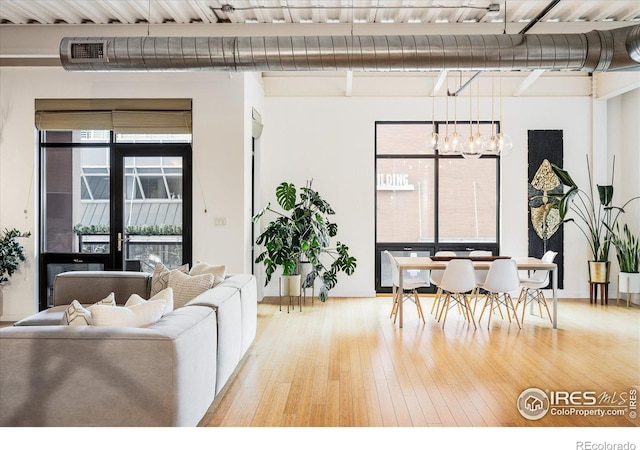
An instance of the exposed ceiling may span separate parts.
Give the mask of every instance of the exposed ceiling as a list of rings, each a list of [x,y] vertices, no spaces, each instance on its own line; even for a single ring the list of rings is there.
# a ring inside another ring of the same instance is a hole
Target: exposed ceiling
[[[153,24],[228,23],[421,23],[461,23],[506,22],[524,26],[544,12],[551,1],[494,0],[484,1],[478,0],[446,1],[438,0],[197,0],[0,0],[0,24],[124,24],[147,23]],[[640,22],[640,2],[619,0],[561,0],[542,18],[541,22],[557,23],[586,22],[623,22],[620,26],[630,25]]]
[[[632,0],[397,0],[0,0],[0,66],[60,65],[58,50],[61,36],[242,36],[380,34],[492,34],[583,33],[593,30],[608,30],[640,24],[640,0]],[[592,84],[589,73],[572,71],[534,70],[507,73],[506,90],[518,95],[579,95],[590,95],[592,89],[613,92],[621,92],[640,86],[639,71],[632,74],[606,74],[600,83]],[[381,73],[374,76],[388,79],[388,92],[394,95],[406,95],[426,90],[443,93],[442,82],[449,83],[445,70],[424,75],[403,74],[408,79],[398,82],[396,74]],[[301,91],[308,92],[310,85],[324,85],[324,81],[311,83],[308,77],[340,77],[337,73],[262,72],[268,92],[289,94],[299,86],[291,77],[298,77]],[[342,82],[326,81],[348,95],[375,95],[381,90],[380,81],[370,82],[371,73],[347,74]],[[622,86],[605,87],[604,79],[612,79],[627,76]],[[460,76],[459,85],[478,74],[470,71]],[[562,85],[556,82],[560,77],[566,81]]]

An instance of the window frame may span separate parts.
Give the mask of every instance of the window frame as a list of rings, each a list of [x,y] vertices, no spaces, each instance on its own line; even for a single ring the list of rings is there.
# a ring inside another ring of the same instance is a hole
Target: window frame
[[[426,252],[433,254],[438,251],[443,250],[456,251],[459,255],[472,250],[487,250],[498,256],[500,250],[500,239],[501,183],[501,172],[500,156],[483,154],[480,158],[487,159],[494,159],[496,166],[496,230],[495,242],[448,242],[440,240],[439,220],[440,208],[440,161],[448,159],[462,159],[461,154],[442,154],[436,149],[433,153],[415,154],[378,154],[378,129],[380,125],[423,125],[429,127],[439,135],[447,125],[451,127],[456,125],[464,129],[470,125],[494,125],[496,134],[500,132],[500,123],[496,121],[477,121],[473,120],[452,122],[440,121],[375,121],[374,128],[374,172],[373,176],[375,221],[374,229],[375,279],[375,289],[377,293],[392,293],[392,286],[382,286],[382,267],[384,259],[384,251],[388,250],[393,253]],[[378,242],[378,192],[377,187],[378,161],[383,159],[430,159],[434,160],[433,168],[434,196],[433,206],[434,210],[433,218],[434,222],[433,227],[434,233],[433,242]],[[428,288],[421,288],[421,292],[435,292],[435,288],[432,286]]]

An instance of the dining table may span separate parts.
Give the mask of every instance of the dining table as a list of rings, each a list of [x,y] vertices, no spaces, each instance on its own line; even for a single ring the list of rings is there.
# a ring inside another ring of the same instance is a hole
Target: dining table
[[[443,257],[425,257],[411,256],[409,257],[395,257],[399,270],[399,283],[398,288],[402,293],[403,287],[403,272],[409,270],[445,270],[448,262],[453,258],[459,258],[470,259],[473,265],[475,270],[488,270],[491,264],[495,259],[502,258],[511,258],[507,256],[479,256],[475,257],[471,256]],[[558,268],[556,263],[547,263],[538,258],[532,257],[514,257],[512,258],[516,263],[518,270],[549,270],[551,275],[551,282],[553,295],[552,314],[552,328],[557,330],[557,310]],[[399,302],[398,317],[398,324],[401,329],[403,326],[403,302]]]

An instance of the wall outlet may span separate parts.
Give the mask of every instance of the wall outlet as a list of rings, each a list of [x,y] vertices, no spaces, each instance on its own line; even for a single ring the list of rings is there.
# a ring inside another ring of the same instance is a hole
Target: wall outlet
[[[226,226],[227,222],[227,218],[225,217],[217,217],[215,218],[214,219],[214,226]]]

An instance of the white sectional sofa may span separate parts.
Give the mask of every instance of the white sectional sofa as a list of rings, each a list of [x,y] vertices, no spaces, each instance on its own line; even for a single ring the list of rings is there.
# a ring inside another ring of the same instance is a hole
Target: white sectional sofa
[[[0,426],[196,426],[230,378],[255,338],[257,321],[257,289],[255,277],[248,274],[227,275],[223,281],[147,327],[87,326],[70,326],[60,325],[64,312],[73,299],[88,305],[114,291],[117,303],[123,303],[134,292],[147,300],[150,292],[151,274],[135,272],[68,272],[57,276],[54,283],[53,306],[0,331]]]

